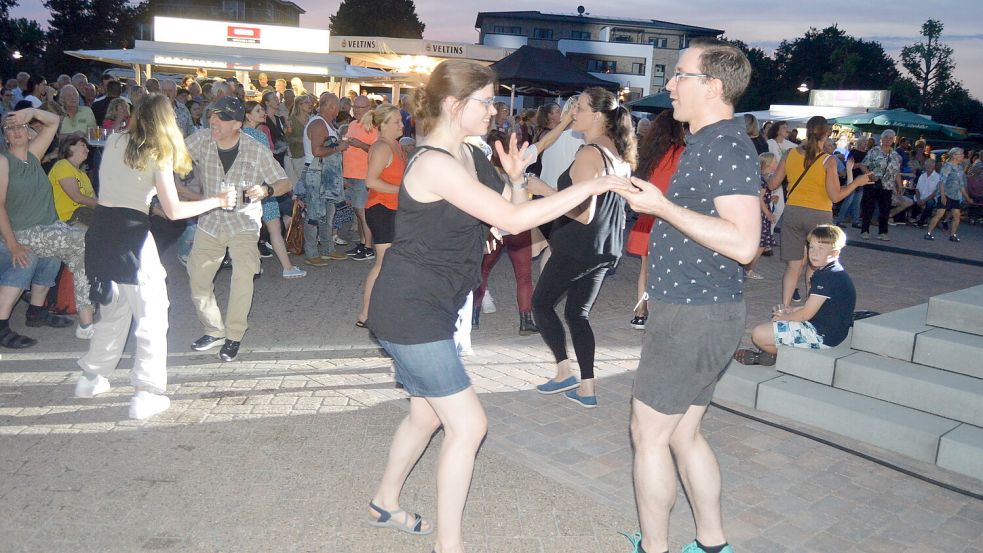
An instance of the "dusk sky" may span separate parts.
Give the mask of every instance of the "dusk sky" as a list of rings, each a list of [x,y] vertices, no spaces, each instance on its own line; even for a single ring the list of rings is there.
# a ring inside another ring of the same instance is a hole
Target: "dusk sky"
[[[802,36],[809,27],[821,28],[836,23],[848,33],[863,39],[879,41],[892,56],[897,56],[902,46],[918,41],[921,24],[930,17],[941,20],[944,26],[943,40],[955,50],[956,75],[977,99],[983,99],[983,35],[980,25],[983,20],[983,0],[897,0],[887,3],[834,0],[806,3],[750,1],[687,0],[683,2],[658,2],[650,0],[623,0],[605,5],[581,0],[588,13],[600,16],[648,18],[726,30],[726,36],[772,51],[782,40]],[[478,11],[536,10],[546,12],[575,14],[579,2],[502,0],[493,2],[416,0],[417,13],[426,25],[424,38],[475,43],[478,37],[474,24]],[[300,19],[303,27],[328,28],[329,16],[337,11],[339,0],[293,0],[308,12]],[[47,14],[40,0],[21,0],[21,5],[13,10],[13,15],[47,21]]]

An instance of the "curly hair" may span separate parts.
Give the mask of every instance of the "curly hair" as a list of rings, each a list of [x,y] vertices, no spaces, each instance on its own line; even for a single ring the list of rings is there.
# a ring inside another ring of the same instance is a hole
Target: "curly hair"
[[[685,131],[683,123],[676,121],[673,117],[674,110],[671,108],[663,111],[652,121],[652,125],[643,140],[639,148],[640,153],[636,176],[647,179],[651,173],[662,161],[665,156],[674,149],[685,147]]]

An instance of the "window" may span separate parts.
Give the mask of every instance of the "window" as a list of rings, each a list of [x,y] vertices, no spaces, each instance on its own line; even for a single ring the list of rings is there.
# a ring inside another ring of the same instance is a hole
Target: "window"
[[[233,20],[240,21],[245,19],[245,0],[223,0],[222,5],[222,9],[223,13]]]
[[[592,59],[588,61],[588,72],[613,73],[617,73],[617,63],[614,61]]]
[[[668,48],[668,39],[665,37],[649,37],[649,43],[655,48]]]
[[[656,76],[664,76],[666,67],[664,64],[656,64],[654,65],[653,66],[653,75]]]
[[[632,62],[632,73],[638,75],[645,75],[644,68],[644,64],[639,62]]]
[[[571,31],[571,38],[577,40],[591,40],[591,33],[584,31]]]
[[[625,43],[629,43],[633,42],[632,37],[628,35],[616,35],[612,38],[612,42]]]
[[[551,40],[553,37],[553,29],[534,28],[533,37],[535,39],[540,39]]]
[[[512,26],[495,25],[493,28],[493,34],[502,34],[521,35],[521,27],[516,26]]]

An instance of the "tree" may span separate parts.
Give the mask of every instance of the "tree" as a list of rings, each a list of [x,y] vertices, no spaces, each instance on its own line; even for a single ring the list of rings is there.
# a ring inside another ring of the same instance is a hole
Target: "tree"
[[[772,104],[772,100],[775,96],[774,88],[771,84],[771,77],[773,73],[774,61],[760,48],[752,48],[742,41],[725,38],[744,53],[750,63],[752,70],[749,85],[735,107],[735,111],[740,112],[766,109]]]
[[[379,36],[399,38],[422,38],[425,25],[418,17],[413,0],[342,0],[337,13],[331,16],[329,29],[332,34],[348,36]]]
[[[64,55],[64,51],[86,49],[110,49],[130,46],[136,29],[136,16],[145,6],[131,6],[127,0],[45,0],[44,5],[50,12],[48,39],[48,46],[45,58],[46,70],[52,73],[71,73],[79,68],[91,65],[87,62]]]
[[[811,88],[846,89],[888,89],[900,76],[894,62],[886,53],[880,43],[853,38],[835,25],[819,30],[811,27],[805,35],[791,42],[783,41],[775,53],[773,74],[770,79],[770,85],[775,88],[778,103],[802,103],[803,97],[796,89],[801,82],[811,83]]]
[[[922,26],[921,35],[927,40],[903,47],[901,54],[902,65],[911,75],[919,87],[919,97],[916,111],[920,113],[929,111],[947,95],[955,84],[952,75],[954,68],[954,63],[952,59],[953,49],[940,41],[943,25],[939,20],[928,19]]]
[[[9,77],[20,71],[25,71],[32,74],[37,74],[43,69],[42,60],[44,54],[46,39],[45,32],[36,21],[23,18],[0,21],[0,31],[3,37],[2,42],[7,51],[3,52],[0,64],[0,75]],[[21,59],[15,59],[11,56],[15,51],[21,54]]]

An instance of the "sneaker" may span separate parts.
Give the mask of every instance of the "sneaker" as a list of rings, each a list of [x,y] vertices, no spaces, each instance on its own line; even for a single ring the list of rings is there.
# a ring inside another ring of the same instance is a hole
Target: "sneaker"
[[[86,340],[90,339],[94,336],[95,332],[95,325],[91,323],[87,325],[82,325],[81,323],[76,327],[75,334],[78,339],[82,339]]]
[[[865,232],[861,233],[861,238],[864,240],[869,240],[870,238],[870,233],[868,232]]]
[[[308,258],[307,257],[304,261],[305,264],[316,267],[323,267],[328,265],[328,262],[320,256]]]
[[[493,299],[490,293],[486,290],[481,303],[481,313],[486,314],[495,313],[497,309]]]
[[[903,223],[899,223],[893,219],[889,219],[888,221],[888,225],[891,226],[897,226]]]
[[[75,397],[82,398],[90,398],[103,393],[110,391],[111,387],[110,382],[104,377],[100,375],[90,375],[83,371],[79,377],[75,389]]]
[[[580,396],[576,389],[572,389],[563,394],[566,398],[580,405],[585,408],[597,408],[597,401],[596,396]]]
[[[204,335],[191,344],[191,349],[195,351],[205,351],[221,344],[224,339],[223,337],[216,337],[208,335]]]
[[[561,381],[558,381],[551,379],[545,383],[536,386],[538,392],[545,395],[554,394],[567,391],[579,387],[579,382],[576,377],[577,376],[572,375]]]
[[[29,327],[41,327],[46,326],[54,328],[64,328],[75,324],[72,318],[52,312],[46,309],[42,309],[39,313],[35,314],[28,313],[26,317],[26,325]]]
[[[282,277],[285,279],[290,279],[301,278],[307,275],[306,271],[295,266],[290,267],[292,268],[282,270]]]
[[[642,540],[642,535],[639,531],[633,534],[629,534],[623,531],[619,531],[620,534],[624,536],[630,540],[633,547],[632,553],[645,553],[643,548],[641,544]]]
[[[930,233],[926,233],[923,238],[926,240],[931,241],[935,240],[934,236]]]
[[[458,353],[460,357],[466,357],[473,356],[475,353],[473,349],[474,348],[468,347],[465,348],[461,347],[463,348],[458,348]]]
[[[325,261],[329,261],[334,260],[334,261],[347,260],[348,256],[339,252],[335,251],[330,253],[321,255],[320,258]],[[357,259],[357,255],[355,258]]]
[[[357,261],[367,260],[371,260],[375,258],[375,254],[373,249],[365,247],[360,252],[351,258]]]
[[[891,241],[891,239],[888,234],[884,233],[886,234],[879,234],[877,235],[877,239],[883,241]]]
[[[747,271],[745,274],[745,278],[753,280],[762,280],[764,279],[763,275],[752,270],[751,271]]]
[[[135,393],[130,402],[129,415],[130,419],[143,420],[166,411],[170,405],[170,400],[167,396],[153,393],[143,390]]]
[[[259,241],[258,246],[259,254],[261,258],[269,258],[273,256],[273,252],[271,247],[269,243],[264,241]]]
[[[364,244],[359,243],[353,248],[346,251],[345,254],[348,256],[354,256],[361,252],[364,248]]]
[[[242,342],[226,339],[219,353],[219,357],[224,361],[229,362],[233,361],[237,358],[240,344]]]
[[[339,245],[344,246],[349,244],[349,242],[340,237],[340,236],[336,234],[333,236],[333,240],[336,245]]]
[[[798,302],[802,301],[802,299],[798,288],[795,288],[792,298],[793,301]]]
[[[635,316],[630,320],[630,325],[633,329],[640,330],[644,330],[647,320],[647,316]]]
[[[704,553],[704,549],[700,548],[696,541],[693,541],[685,546],[680,553]],[[733,549],[729,545],[725,545],[723,549],[719,553],[734,553]]]
[[[954,242],[960,242],[960,240],[957,235],[952,235],[949,237],[949,241]]]

